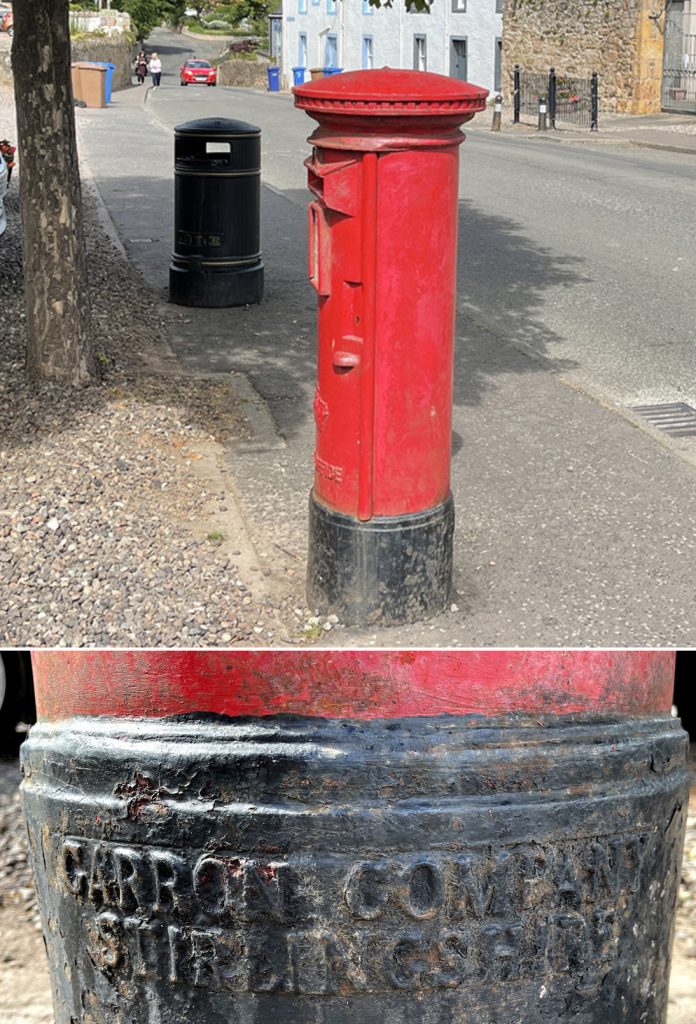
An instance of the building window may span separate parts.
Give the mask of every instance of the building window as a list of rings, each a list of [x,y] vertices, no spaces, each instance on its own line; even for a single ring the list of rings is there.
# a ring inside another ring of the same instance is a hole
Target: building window
[[[319,6],[320,2],[320,0],[312,0],[312,5],[315,6]]]
[[[277,17],[270,17],[270,54],[272,58],[278,61],[281,57],[282,29],[281,19]]]
[[[307,14],[307,0],[298,0],[298,14]]]
[[[496,13],[503,13],[504,4],[504,0],[496,0],[495,9]]]
[[[362,7],[362,11],[363,15],[372,15],[374,12],[374,7],[370,6],[369,0],[363,0]],[[345,2],[345,0],[342,1]]]
[[[362,69],[373,69],[374,65],[373,46],[373,38],[370,36],[363,36],[362,43]]]
[[[327,0],[327,14],[335,14],[337,9],[336,5],[338,0]]]
[[[307,33],[301,33],[298,37],[298,66],[306,68],[307,64]]]
[[[337,67],[338,61],[337,36],[334,34],[327,34],[325,42],[325,67]]]
[[[426,36],[422,35],[414,35],[413,66],[415,70],[426,71],[427,67]]]
[[[465,13],[467,8],[467,0],[452,0],[452,12],[457,13]]]
[[[500,92],[502,85],[502,37],[497,37],[495,41],[494,60],[494,88],[496,92]]]

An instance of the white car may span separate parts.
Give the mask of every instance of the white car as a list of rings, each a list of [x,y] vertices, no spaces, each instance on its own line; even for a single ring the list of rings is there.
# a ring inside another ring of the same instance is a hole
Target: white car
[[[6,164],[4,158],[0,154],[0,237],[4,232],[7,226],[4,205],[4,198],[7,191],[8,183],[8,173]]]

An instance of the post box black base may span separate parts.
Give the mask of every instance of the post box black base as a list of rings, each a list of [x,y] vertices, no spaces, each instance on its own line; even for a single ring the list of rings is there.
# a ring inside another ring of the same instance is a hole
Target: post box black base
[[[687,737],[674,719],[526,716],[322,720],[284,717],[238,720],[203,714],[170,721],[88,719],[37,727],[23,746],[23,800],[54,988],[56,1024],[300,1024],[464,1024],[665,1024],[671,938],[688,793]]]
[[[318,502],[312,493],[310,500],[310,514],[307,594],[310,607],[338,615],[342,622],[351,625],[396,625],[419,621],[441,613],[447,608],[451,596],[454,519],[454,503],[451,493],[444,503],[424,511],[392,517],[376,517],[366,522],[330,509]]]
[[[215,308],[257,304],[262,301],[264,286],[264,271],[263,264],[259,263],[251,267],[237,268],[229,268],[201,267],[196,261],[183,259],[179,261],[175,257],[170,266],[170,301],[175,304],[192,307]]]

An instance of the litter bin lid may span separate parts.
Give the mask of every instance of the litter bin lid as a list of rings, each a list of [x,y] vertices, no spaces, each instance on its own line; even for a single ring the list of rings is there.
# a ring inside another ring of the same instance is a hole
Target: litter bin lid
[[[205,136],[213,138],[224,136],[239,136],[260,135],[261,131],[259,127],[243,121],[223,118],[205,118],[183,123],[176,126],[174,130],[176,136]]]

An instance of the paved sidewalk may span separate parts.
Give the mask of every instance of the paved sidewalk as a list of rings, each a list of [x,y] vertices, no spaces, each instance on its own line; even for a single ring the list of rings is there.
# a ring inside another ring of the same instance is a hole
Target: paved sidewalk
[[[695,645],[696,471],[689,442],[668,443],[625,413],[601,405],[564,381],[560,369],[493,337],[466,314],[458,322],[458,356],[455,389],[453,483],[456,506],[455,579],[457,595],[451,611],[430,623],[377,631],[337,628],[321,639],[332,644],[396,646],[554,646]],[[307,499],[311,481],[313,434],[311,403],[314,387],[315,297],[306,280],[306,211],[297,194],[264,188],[262,206],[267,292],[262,306],[239,310],[183,310],[170,342],[182,363],[194,369],[244,372],[267,403],[285,447],[229,455],[228,466],[247,523],[260,550],[280,550],[300,569],[306,557]],[[77,111],[81,146],[126,249],[153,288],[165,299],[172,224],[172,133],[151,117],[147,107],[135,90],[118,95],[110,111]],[[230,117],[248,118],[248,93],[225,91]]]
[[[558,122],[556,129],[539,131],[535,120],[526,116],[519,125],[513,124],[510,116],[504,116],[501,133],[521,138],[567,144],[594,146],[604,145],[645,148],[696,155],[696,116],[662,113],[642,116],[610,114],[600,116],[599,130],[595,132],[566,123]],[[491,113],[467,128],[467,132],[490,131]]]

